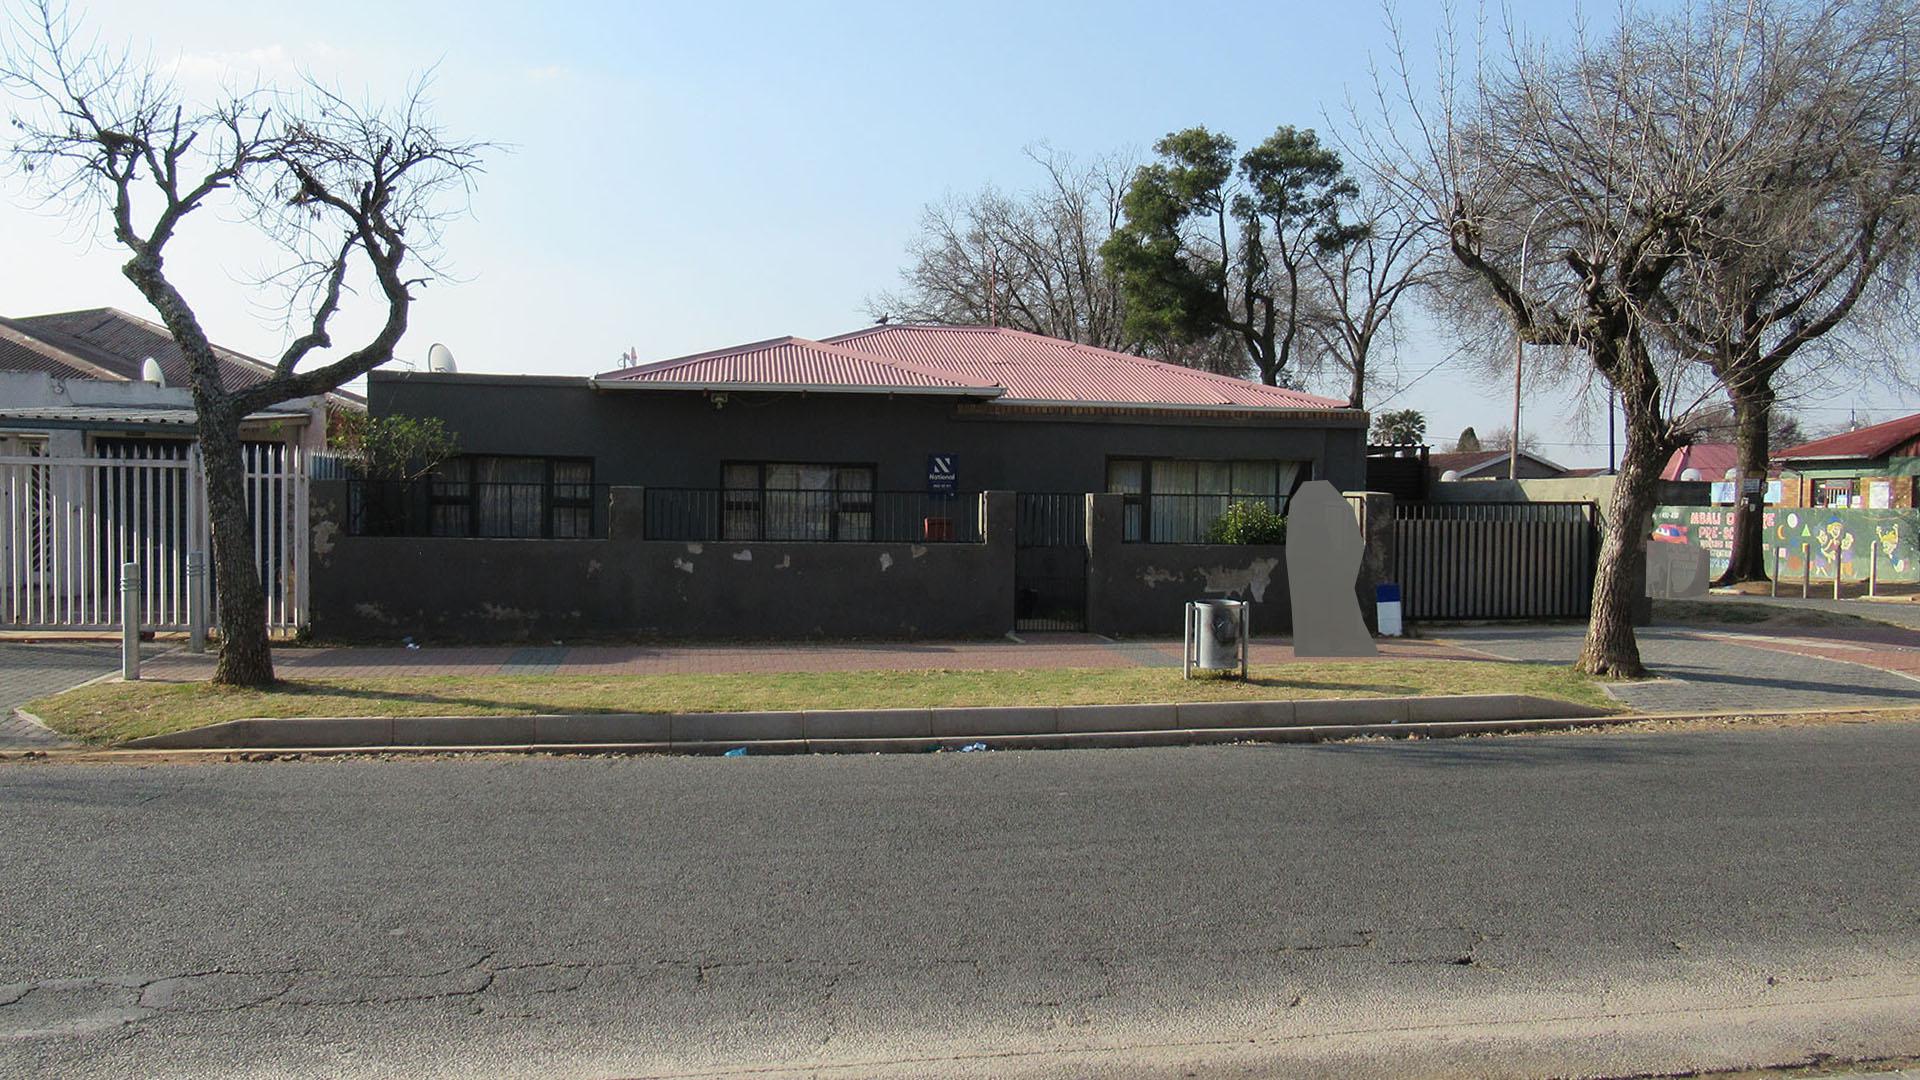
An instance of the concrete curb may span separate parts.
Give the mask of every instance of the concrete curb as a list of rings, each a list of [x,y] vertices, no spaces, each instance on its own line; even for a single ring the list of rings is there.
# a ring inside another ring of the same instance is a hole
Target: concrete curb
[[[1602,719],[1610,715],[1591,707],[1528,695],[1491,694],[1414,698],[1376,698],[1032,707],[656,714],[581,714],[520,716],[243,719],[129,741],[120,748],[153,750],[366,747],[645,747],[698,753],[744,745],[787,745],[858,748],[885,743],[926,750],[955,741],[1046,740],[1152,735],[1163,742],[1233,741],[1253,732],[1318,731],[1447,723],[1492,724]]]

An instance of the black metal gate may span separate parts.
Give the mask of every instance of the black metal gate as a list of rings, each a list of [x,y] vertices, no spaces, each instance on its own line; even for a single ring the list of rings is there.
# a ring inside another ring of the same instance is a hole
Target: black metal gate
[[[1085,529],[1086,495],[1079,493],[1017,494],[1015,572],[1016,629],[1030,631],[1082,631],[1086,624],[1087,555]]]
[[[1589,614],[1598,547],[1597,506],[1587,502],[1503,502],[1435,503],[1399,503],[1394,510],[1395,578],[1401,585],[1406,619],[1485,619],[1584,618]]]

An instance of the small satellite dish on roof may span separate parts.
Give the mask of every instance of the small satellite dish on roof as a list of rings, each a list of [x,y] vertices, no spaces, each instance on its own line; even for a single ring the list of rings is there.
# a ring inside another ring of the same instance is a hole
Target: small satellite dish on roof
[[[161,367],[154,357],[149,356],[142,360],[140,380],[164,388],[167,384]]]
[[[429,349],[427,363],[429,372],[456,373],[457,370],[453,354],[447,346],[439,343],[433,343]]]
[[[1696,482],[1703,480],[1703,475],[1699,469],[1695,468],[1687,468],[1681,473],[1680,480],[1688,482]]]
[[[1460,479],[1459,471],[1450,469],[1443,472],[1440,478],[1441,482],[1454,482]]]

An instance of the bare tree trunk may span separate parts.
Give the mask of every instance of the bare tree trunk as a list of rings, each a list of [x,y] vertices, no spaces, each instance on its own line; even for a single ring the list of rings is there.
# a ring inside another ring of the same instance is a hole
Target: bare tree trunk
[[[1662,415],[1658,378],[1640,348],[1629,342],[1617,346],[1631,358],[1620,363],[1621,381],[1616,383],[1625,415],[1626,441],[1596,568],[1587,635],[1575,668],[1588,674],[1614,678],[1638,678],[1646,676],[1633,627],[1635,611],[1642,601],[1645,587],[1645,551],[1660,471],[1672,447]]]
[[[1764,496],[1770,446],[1770,425],[1774,395],[1770,388],[1732,393],[1736,419],[1738,458],[1732,547],[1727,568],[1713,584],[1720,585],[1767,580],[1762,535]],[[1746,488],[1749,478],[1758,478],[1761,490],[1749,496]]]
[[[249,687],[267,687],[276,681],[266,628],[264,593],[254,557],[252,525],[245,494],[245,465],[237,418],[201,413],[200,436],[204,459],[209,514],[213,540],[213,568],[218,588],[221,647],[213,679],[216,684]]]
[[[1364,390],[1365,368],[1364,359],[1355,364],[1352,376],[1350,393],[1349,408],[1356,409],[1364,409]]]

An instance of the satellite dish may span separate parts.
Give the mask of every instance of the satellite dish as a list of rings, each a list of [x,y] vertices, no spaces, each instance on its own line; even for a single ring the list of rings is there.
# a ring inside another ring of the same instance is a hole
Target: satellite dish
[[[1695,468],[1687,468],[1681,473],[1680,480],[1687,482],[1697,482],[1703,480],[1703,475],[1699,469]]]
[[[161,387],[166,387],[167,383],[163,372],[157,360],[150,356],[142,360],[140,380]]]
[[[1460,475],[1458,471],[1449,469],[1443,472],[1440,478],[1441,482],[1454,482],[1459,480]]]
[[[457,372],[453,354],[449,348],[439,343],[435,343],[429,348],[427,363],[429,372],[453,373]]]

